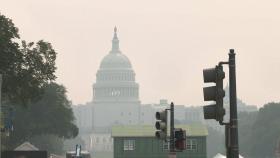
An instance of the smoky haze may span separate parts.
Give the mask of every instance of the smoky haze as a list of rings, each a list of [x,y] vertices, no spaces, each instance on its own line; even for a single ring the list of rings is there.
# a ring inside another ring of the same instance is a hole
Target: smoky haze
[[[223,1],[219,0],[206,1],[202,0],[178,1],[147,0],[135,1],[127,0],[111,1],[105,0],[101,1],[83,0],[50,0],[46,1],[30,0],[21,1],[11,0],[1,1],[1,13],[12,19],[20,31],[21,38],[31,42],[41,39],[51,42],[58,53],[57,65],[58,69],[57,73],[58,81],[66,86],[69,98],[76,104],[91,101],[92,97],[92,86],[96,78],[95,74],[103,57],[109,53],[114,26],[118,26],[118,34],[120,41],[120,49],[129,58],[136,73],[136,80],[140,85],[140,98],[143,103],[157,102],[161,98],[166,98],[178,104],[193,105],[203,105],[203,81],[202,70],[213,66],[222,60],[227,60],[229,48],[235,48],[237,55],[237,89],[238,97],[248,104],[254,104],[260,106],[267,102],[280,100],[279,90],[280,86],[280,43],[280,2],[275,0],[268,1],[250,0]]]

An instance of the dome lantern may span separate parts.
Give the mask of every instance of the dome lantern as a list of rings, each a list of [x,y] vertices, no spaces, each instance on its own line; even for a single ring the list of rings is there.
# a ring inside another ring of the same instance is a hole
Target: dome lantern
[[[100,69],[132,69],[132,68],[131,64],[129,60],[119,49],[119,40],[117,34],[117,29],[115,26],[114,31],[114,35],[112,41],[112,48],[109,54],[106,55],[103,59],[100,65]]]
[[[111,53],[120,53],[119,48],[119,40],[117,36],[117,28],[115,25],[114,32],[114,36],[112,40],[112,48]]]

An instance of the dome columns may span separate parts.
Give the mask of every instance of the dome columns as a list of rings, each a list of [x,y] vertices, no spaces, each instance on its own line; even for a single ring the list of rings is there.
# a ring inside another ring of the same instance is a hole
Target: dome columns
[[[138,98],[138,87],[109,87],[105,88],[94,88],[93,96],[94,100],[98,100],[102,98],[112,98],[117,97],[125,99],[126,98]]]

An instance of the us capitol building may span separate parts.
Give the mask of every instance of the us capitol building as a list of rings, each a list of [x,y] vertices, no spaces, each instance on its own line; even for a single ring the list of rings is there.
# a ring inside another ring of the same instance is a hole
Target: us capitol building
[[[162,99],[159,104],[149,104],[141,105],[139,98],[139,85],[135,80],[135,73],[129,60],[121,51],[119,45],[119,40],[117,34],[117,29],[115,26],[112,42],[112,47],[110,51],[102,60],[96,75],[96,81],[93,85],[93,100],[84,105],[73,106],[74,114],[76,118],[76,123],[80,131],[80,135],[86,143],[86,147],[88,150],[101,151],[112,151],[111,127],[114,125],[150,125],[155,123],[155,117],[154,119],[155,112],[164,109],[169,105],[167,100]],[[184,114],[183,110],[178,110],[185,107],[182,105],[176,108],[178,112],[175,111],[176,117],[184,118]]]
[[[135,124],[139,123],[139,108],[140,104],[139,97],[139,85],[135,81],[135,73],[129,60],[120,50],[119,45],[119,40],[117,36],[117,29],[115,26],[114,31],[114,36],[112,42],[112,48],[110,52],[103,58],[101,62],[100,67],[96,75],[96,82],[93,86],[93,98],[92,102],[93,106],[93,123],[93,130],[99,132],[105,132],[109,130],[112,125],[117,124],[125,125],[128,124]]]
[[[85,149],[94,152],[113,152],[113,141],[111,137],[111,127],[114,125],[154,125],[155,121],[155,112],[160,111],[170,106],[166,99],[161,99],[157,104],[141,104],[139,97],[139,85],[135,80],[135,73],[129,60],[121,51],[119,45],[119,40],[117,34],[117,29],[115,26],[111,50],[102,60],[99,69],[96,74],[96,81],[93,85],[93,97],[92,101],[87,103],[84,105],[79,105],[73,106],[73,111],[76,118],[76,124],[79,128],[79,136],[85,141],[86,145]],[[183,123],[205,123],[201,107],[186,107],[183,105],[175,105],[175,121]]]

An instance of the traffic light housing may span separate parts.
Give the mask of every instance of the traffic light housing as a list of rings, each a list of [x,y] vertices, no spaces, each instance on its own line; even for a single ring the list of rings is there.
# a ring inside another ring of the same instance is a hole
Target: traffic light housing
[[[161,139],[166,140],[167,136],[167,110],[163,110],[165,111],[157,112],[156,113],[156,120],[157,120],[155,124],[155,126],[157,130],[155,133],[155,136],[159,139]]]
[[[179,129],[175,129],[174,133],[175,141],[175,148],[176,150],[180,150],[181,151],[186,149],[186,131],[180,128]]]
[[[204,118],[207,119],[214,119],[220,122],[222,122],[225,114],[225,110],[223,107],[223,99],[225,95],[225,91],[223,89],[223,79],[225,78],[225,74],[221,65],[217,65],[215,68],[205,69],[203,71],[204,83],[208,83],[212,82],[217,84],[215,86],[205,87],[203,89],[204,97],[204,101],[215,101],[216,103],[217,104],[208,105],[203,107],[204,114]]]

